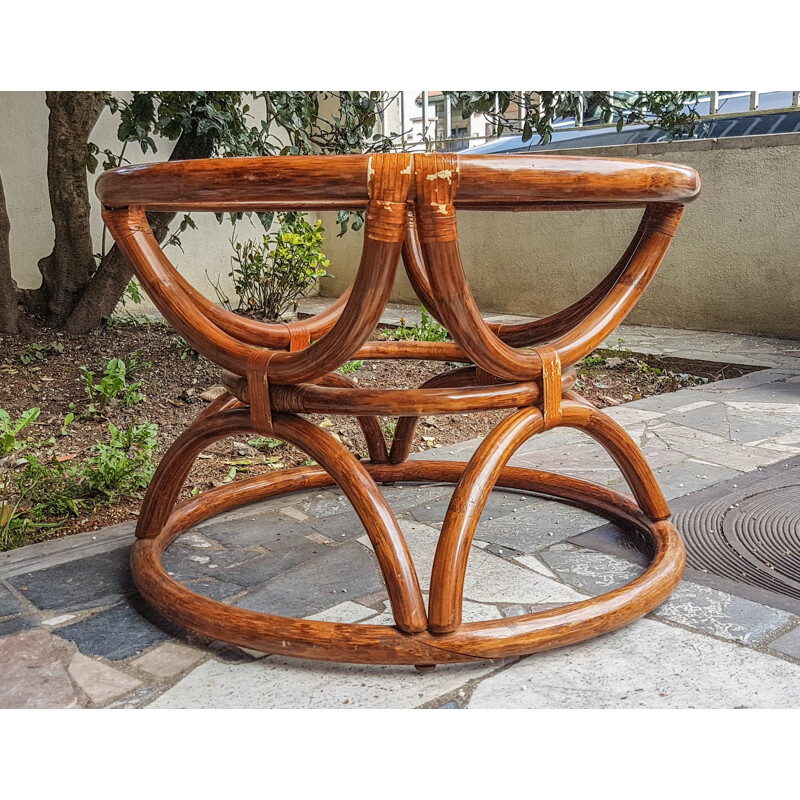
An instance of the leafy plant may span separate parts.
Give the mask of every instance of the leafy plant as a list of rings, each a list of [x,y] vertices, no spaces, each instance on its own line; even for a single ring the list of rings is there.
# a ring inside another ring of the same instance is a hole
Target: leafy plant
[[[47,517],[66,517],[71,514],[78,515],[85,491],[78,467],[74,465],[67,466],[55,460],[44,461],[33,453],[25,457],[26,465],[24,469],[16,474],[16,486],[19,497],[29,502],[30,506],[27,515],[33,521],[39,521]]]
[[[81,473],[87,489],[92,495],[105,497],[112,501],[119,496],[138,496],[140,490],[147,487],[155,470],[154,456],[157,448],[156,435],[159,427],[153,423],[133,424],[128,429],[120,429],[109,423],[110,442],[106,444],[98,442],[92,448],[93,455],[89,458]]]
[[[29,345],[25,353],[19,354],[19,359],[23,365],[28,365],[35,361],[44,361],[49,353],[62,353],[64,348],[62,343],[52,342],[47,344],[40,344],[36,343]]]
[[[139,359],[143,351],[139,350],[136,350],[126,359],[122,359],[126,368],[126,373],[128,377],[132,377],[137,374],[142,372],[155,364],[151,361],[143,361]]]
[[[177,350],[180,355],[181,360],[186,360],[187,357],[195,358],[199,358],[200,355],[198,351],[193,348],[183,337],[177,336],[171,337],[171,345]]]
[[[232,269],[230,273],[238,300],[236,311],[246,311],[267,320],[278,321],[286,311],[296,310],[298,299],[308,292],[321,278],[328,276],[327,267],[331,264],[321,249],[324,231],[320,220],[313,225],[300,213],[288,212],[277,215],[279,226],[277,230],[265,233],[261,242],[252,241],[238,242],[234,236],[230,241],[235,254],[231,257]],[[223,290],[209,277],[220,301],[228,310],[233,310],[230,300]]]
[[[383,426],[384,430],[389,436],[393,437],[395,435],[397,424],[397,420],[391,419],[385,422]]]
[[[143,327],[149,330],[153,324],[159,324],[159,322],[155,321],[145,314],[141,313],[134,313],[125,311],[121,313],[115,313],[107,319],[107,324],[112,327],[117,326],[122,326]]]
[[[618,131],[628,124],[647,124],[650,128],[659,127],[667,133],[669,139],[692,136],[701,119],[696,106],[701,93],[696,91],[670,92],[629,91],[625,92],[592,91],[588,92],[561,91],[444,91],[454,110],[460,111],[463,119],[467,119],[474,113],[484,114],[499,137],[506,130],[521,133],[523,141],[527,142],[537,135],[540,143],[547,144],[551,141],[555,123],[561,120],[578,117],[581,109],[584,120],[601,119],[607,124],[615,124]]]
[[[405,320],[401,319],[401,325],[388,335],[394,339],[421,341],[429,341],[433,342],[444,341],[448,338],[448,331],[433,318],[423,305],[421,308],[421,322],[409,327],[405,325]]]
[[[354,360],[348,362],[344,364],[340,367],[340,372],[344,374],[352,374],[354,373],[363,367],[363,360]]]
[[[274,449],[283,445],[284,443],[282,440],[274,438],[258,436],[247,441],[247,444],[256,449],[261,451]]]
[[[30,506],[26,513],[29,519],[37,523],[48,517],[65,517],[79,514],[82,508],[91,508],[102,502],[113,502],[120,497],[140,497],[140,491],[147,486],[155,470],[154,458],[157,447],[156,436],[158,428],[155,424],[146,423],[121,429],[109,423],[109,443],[96,442],[91,451],[91,455],[83,465],[59,463],[56,459],[44,460],[33,454],[26,456],[26,467],[14,476],[18,498],[17,507],[23,497]]]
[[[74,412],[68,412],[65,416],[64,421],[61,428],[61,436],[67,436],[67,427],[74,421],[75,417]]]
[[[585,357],[582,361],[577,374],[582,375],[593,370],[595,368],[602,367],[606,362],[605,356],[593,354]]]
[[[36,538],[35,534],[42,529],[47,528],[57,527],[59,523],[37,523],[30,516],[24,504],[26,500],[24,493],[14,502],[0,500],[0,551],[5,551],[23,545]],[[0,485],[0,491],[5,498],[10,496],[11,474],[7,473]]]
[[[132,279],[128,284],[125,289],[121,299],[121,304],[124,306],[129,301],[134,304],[141,304],[143,299],[140,285],[136,279]]]
[[[129,384],[127,379],[151,365],[153,362],[142,362],[138,360],[139,352],[137,351],[126,360],[121,358],[110,359],[106,364],[103,377],[99,383],[95,383],[95,373],[84,366],[80,368],[84,378],[86,392],[92,405],[88,408],[90,413],[102,413],[111,401],[117,401],[125,407],[130,407],[144,399],[144,394],[140,392],[141,380]],[[95,401],[99,403],[99,408],[94,406]]]
[[[21,439],[20,434],[38,418],[41,412],[37,406],[23,412],[21,416],[13,423],[7,411],[0,409],[0,457],[6,456],[13,451],[21,449],[27,446],[27,439]]]

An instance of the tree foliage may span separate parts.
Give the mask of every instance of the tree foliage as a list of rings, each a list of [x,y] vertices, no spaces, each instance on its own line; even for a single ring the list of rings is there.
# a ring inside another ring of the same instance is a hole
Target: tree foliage
[[[543,145],[551,141],[555,123],[559,120],[566,119],[601,117],[606,124],[615,124],[619,132],[626,125],[643,123],[664,129],[670,138],[692,137],[700,119],[695,107],[701,92],[580,92],[558,91],[521,92],[509,91],[448,91],[444,93],[453,107],[466,119],[473,114],[484,114],[493,125],[498,137],[509,129],[521,133],[523,141],[530,141],[536,134]]]

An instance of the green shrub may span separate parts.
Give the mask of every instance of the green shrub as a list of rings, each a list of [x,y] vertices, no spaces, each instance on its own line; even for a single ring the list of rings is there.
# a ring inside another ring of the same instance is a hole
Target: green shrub
[[[330,265],[321,248],[324,238],[324,229],[318,220],[313,226],[301,213],[289,212],[277,215],[279,229],[266,233],[261,242],[249,240],[241,243],[231,239],[234,254],[231,259],[232,269],[230,273],[238,300],[237,311],[247,311],[268,320],[277,321],[287,312],[296,310],[298,300],[308,292],[320,279],[329,275],[327,269]],[[231,302],[223,290],[209,276],[220,302],[228,309],[233,310]]]
[[[265,451],[266,450],[271,450],[284,445],[283,441],[279,439],[268,437],[259,436],[252,439],[247,440],[247,444],[257,450]]]
[[[601,355],[588,355],[580,363],[578,369],[578,375],[584,375],[590,372],[595,368],[603,367],[606,363],[606,358]]]
[[[181,360],[186,360],[187,356],[195,359],[199,358],[200,353],[191,346],[183,337],[177,336],[173,336],[170,341],[172,346],[177,350],[180,356]]]
[[[5,551],[25,544],[37,538],[37,533],[43,529],[56,527],[61,523],[37,523],[32,518],[24,504],[27,499],[23,496],[19,496],[15,502],[0,499],[0,551]],[[11,473],[7,473],[0,485],[0,497],[5,498],[11,497]]]
[[[46,360],[47,355],[53,353],[62,353],[64,348],[62,343],[53,342],[44,345],[36,343],[29,345],[25,353],[19,355],[19,359],[23,365],[28,365],[35,361],[42,361]]]
[[[32,520],[41,520],[47,517],[77,515],[82,508],[89,509],[102,502],[112,502],[121,497],[139,497],[141,492],[149,483],[155,470],[155,462],[157,425],[146,423],[121,429],[109,423],[109,443],[96,442],[89,457],[83,465],[72,464],[66,465],[54,460],[45,461],[34,455],[26,456],[26,467],[15,475],[17,494],[30,504],[29,515]]]
[[[30,504],[28,515],[31,521],[39,521],[47,517],[65,517],[72,514],[77,516],[85,498],[85,488],[82,482],[79,469],[73,465],[67,466],[55,460],[45,461],[32,454],[25,457],[27,463],[24,469],[15,475],[18,494]]]
[[[97,442],[92,449],[93,455],[89,457],[82,471],[82,477],[88,490],[92,496],[106,497],[110,502],[121,496],[139,496],[140,490],[147,487],[155,471],[154,457],[157,447],[156,435],[158,430],[157,425],[150,423],[139,425],[134,424],[126,429],[120,429],[110,423],[110,444]]]
[[[389,436],[393,437],[396,433],[397,421],[393,419],[390,419],[385,422],[383,426],[384,430]]]
[[[143,300],[142,293],[142,287],[135,278],[129,282],[124,291],[120,301],[123,306],[125,306],[129,300],[132,304],[141,304]]]

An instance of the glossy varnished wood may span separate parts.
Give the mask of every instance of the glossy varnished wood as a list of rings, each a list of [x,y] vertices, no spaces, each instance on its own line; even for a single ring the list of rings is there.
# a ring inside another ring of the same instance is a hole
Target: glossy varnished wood
[[[381,160],[381,156],[349,155],[332,157],[326,156],[215,159],[128,166],[104,173],[97,181],[96,192],[107,207],[146,206],[151,210],[170,211],[209,210],[214,212],[281,209],[313,210],[332,209],[355,209],[367,207],[370,164]],[[574,156],[522,155],[465,155],[458,157],[459,208],[549,208],[559,202],[576,208],[585,203],[617,206],[621,204],[642,205],[654,202],[686,203],[696,198],[701,188],[698,174],[689,167],[648,161]]]
[[[639,161],[555,156],[494,157],[444,154],[391,155],[213,160],[126,167],[106,173],[97,183],[107,225],[156,305],[191,345],[223,368],[227,393],[209,406],[162,458],[141,509],[132,562],[133,576],[142,594],[165,615],[200,633],[245,647],[314,659],[424,665],[521,655],[581,641],[625,625],[661,604],[681,578],[685,558],[680,538],[670,522],[668,506],[644,457],[623,429],[574,391],[576,365],[618,325],[639,299],[663,259],[687,203],[699,194],[699,176],[688,167]],[[169,576],[160,562],[163,552],[180,532],[216,514],[257,500],[337,484],[348,498],[369,535],[389,594],[396,626],[346,625],[280,617],[229,606],[194,593]],[[178,273],[155,241],[144,214],[148,210],[232,211],[366,208],[364,245],[355,284],[329,310],[309,320],[267,325],[238,317],[208,301]],[[619,590],[546,612],[469,624],[462,623],[463,590],[470,549],[481,513],[494,487],[542,494],[631,525],[653,539],[654,559],[644,575]],[[569,211],[644,206],[642,222],[620,260],[591,292],[559,313],[522,325],[485,324],[467,285],[458,244],[456,210]],[[257,432],[283,439],[307,453],[319,465],[278,472],[232,483],[176,506],[180,490],[198,453],[220,438]],[[377,484],[404,480],[452,482],[456,485],[437,545],[427,610],[415,568],[400,528]],[[569,476],[507,466],[516,449],[531,436],[557,426],[575,427],[600,443],[616,463],[631,489],[631,496]],[[407,460],[420,416],[517,408],[489,434],[467,463]],[[400,255],[412,286],[429,311],[452,333],[450,342],[368,342],[389,297]],[[334,370],[353,357],[469,362],[411,389],[364,389]],[[370,459],[361,463],[331,435],[299,415],[355,415],[365,436]],[[377,418],[399,417],[390,451]]]
[[[653,540],[655,555],[650,567],[636,580],[611,593],[544,612],[485,622],[461,624],[453,633],[438,634],[428,631],[405,635],[397,627],[330,623],[291,619],[228,606],[198,594],[171,578],[161,563],[162,552],[179,533],[222,511],[279,495],[333,485],[333,479],[320,467],[306,467],[258,476],[215,489],[178,505],[156,538],[136,541],[133,554],[134,576],[139,590],[161,613],[200,633],[252,649],[313,659],[376,664],[436,664],[500,658],[533,653],[583,641],[626,625],[664,602],[681,579],[685,564],[685,552],[679,536],[670,522],[649,522],[629,496],[590,482],[536,470],[506,467],[500,473],[496,485],[506,489],[541,493],[553,499],[563,499],[621,523],[634,526]],[[406,481],[458,481],[467,465],[463,462],[407,461],[401,464],[365,464],[375,482]]]

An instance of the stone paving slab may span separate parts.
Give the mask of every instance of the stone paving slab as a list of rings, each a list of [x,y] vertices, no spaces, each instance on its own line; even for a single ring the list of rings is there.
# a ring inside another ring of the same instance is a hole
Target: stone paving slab
[[[215,600],[224,600],[243,591],[242,586],[237,584],[218,580],[211,577],[204,577],[196,580],[186,582],[187,587],[198,593]]]
[[[700,490],[714,483],[720,483],[731,478],[743,475],[743,471],[729,468],[716,464],[695,459],[688,459],[680,462],[654,467],[653,471],[668,501]],[[609,482],[609,486],[627,492],[631,492],[624,479],[621,477]]]
[[[100,531],[85,532],[28,545],[24,547],[0,553],[0,580],[24,573],[43,570],[48,567],[101,553],[106,553],[126,545],[132,545],[135,540],[135,522],[126,522],[108,527]]]
[[[38,623],[38,617],[34,614],[23,614],[6,620],[0,623],[0,636],[5,636],[25,630],[37,627]]]
[[[89,655],[101,656],[110,660],[122,660],[140,654],[153,645],[170,639],[170,627],[174,633],[176,626],[171,626],[162,621],[158,625],[130,604],[120,604],[108,610],[99,612],[79,622],[58,628],[55,634],[76,644],[80,651]]]
[[[204,658],[204,654],[202,650],[170,641],[151,650],[144,655],[132,661],[130,665],[137,669],[160,678],[167,678],[185,671]]]
[[[581,598],[578,594],[561,582],[553,580],[539,573],[532,572],[522,565],[496,555],[474,544],[470,552],[464,587],[464,597],[472,601],[492,604],[503,603],[520,603],[525,604],[559,602],[570,602]],[[422,589],[428,591],[430,584],[430,576],[439,533],[435,528],[418,523],[401,520],[400,526],[412,557]],[[358,542],[371,549],[371,544],[366,536]]]
[[[792,657],[796,659],[800,659],[800,627],[797,627],[787,633],[773,640],[769,645],[770,650]]]
[[[427,523],[434,522],[443,522],[453,493],[453,486],[448,485],[426,501],[408,509],[408,513],[419,522]],[[497,518],[511,514],[515,511],[521,502],[515,494],[505,492],[501,490],[491,494],[484,508],[483,517],[488,518]]]
[[[271,550],[281,548],[281,537],[290,538],[309,535],[314,532],[311,528],[299,521],[290,519],[278,513],[268,513],[236,519],[235,525],[224,522],[217,524],[209,520],[201,529],[203,537],[211,540],[225,547],[234,546],[238,548],[258,546]]]
[[[355,542],[350,542],[306,562],[272,579],[235,601],[235,605],[252,610],[281,615],[303,617],[322,611],[347,596],[354,599],[382,590],[384,586],[375,559],[369,551]]]
[[[521,497],[517,507],[518,511],[496,519],[487,519],[485,512],[478,526],[476,536],[489,543],[512,552],[504,555],[533,553],[560,541],[574,536],[578,532],[588,531],[606,522],[603,518],[579,508],[556,502],[540,499],[523,503]]]
[[[133,585],[129,567],[130,549],[126,547],[38,570],[29,572],[9,578],[8,582],[40,610],[63,609],[75,610],[105,606],[133,593]]]
[[[22,632],[0,638],[0,708],[70,708],[78,706],[78,698],[64,664],[63,652],[58,645],[56,637],[41,629]]]
[[[659,622],[645,619],[612,633],[575,646],[530,656],[478,684],[469,702],[469,708],[795,708],[800,707],[800,665],[783,661],[761,652],[691,632]]]
[[[357,665],[332,664],[269,656],[254,663],[237,666],[206,662],[151,704],[149,708],[292,708],[404,708],[418,706],[458,689],[468,682],[483,677],[502,665],[501,661],[484,664],[451,665],[446,669],[437,669],[432,673],[420,675],[413,668],[380,666],[367,668]]]
[[[6,617],[11,615],[20,613],[24,607],[21,601],[7,588],[0,586],[0,618]]]
[[[75,653],[70,662],[68,669],[70,675],[78,686],[86,693],[93,704],[102,705],[129,693],[141,685],[139,681],[123,673],[96,660],[79,653]]]
[[[668,620],[713,636],[749,644],[756,644],[783,626],[800,620],[789,612],[764,605],[711,588],[684,580],[678,586],[668,600],[651,615],[657,618]],[[592,596],[603,594],[623,586],[641,575],[644,570],[642,566],[605,554],[568,544],[559,544],[542,553],[543,558],[559,577],[578,590]]]
[[[326,547],[307,537],[299,537],[290,541],[282,543],[280,547],[270,551],[264,555],[254,554],[224,569],[215,571],[213,577],[227,583],[249,588],[260,584],[267,580],[284,573],[324,552]]]

